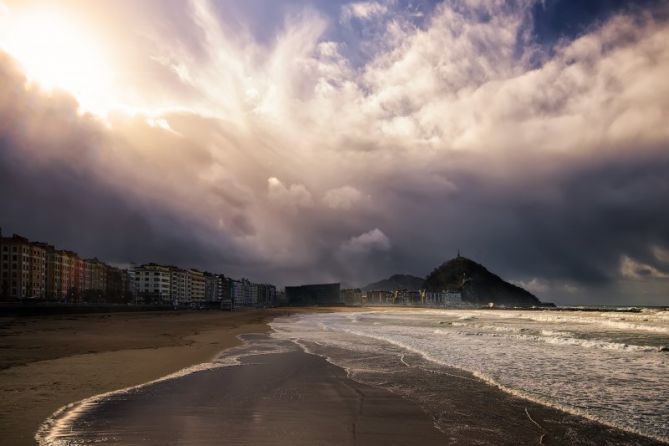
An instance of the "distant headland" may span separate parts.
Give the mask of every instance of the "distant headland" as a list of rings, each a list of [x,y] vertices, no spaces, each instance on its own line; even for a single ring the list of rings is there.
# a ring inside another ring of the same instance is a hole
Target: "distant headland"
[[[552,305],[542,303],[538,298],[528,291],[504,280],[480,264],[463,256],[458,252],[457,256],[443,263],[432,271],[425,279],[410,275],[402,274],[397,274],[383,280],[368,285],[362,288],[368,294],[376,292],[393,292],[399,290],[405,290],[410,293],[420,293],[424,295],[432,295],[436,293],[446,293],[451,296],[459,296],[463,303],[480,306],[485,305],[520,306],[524,307],[533,306]]]

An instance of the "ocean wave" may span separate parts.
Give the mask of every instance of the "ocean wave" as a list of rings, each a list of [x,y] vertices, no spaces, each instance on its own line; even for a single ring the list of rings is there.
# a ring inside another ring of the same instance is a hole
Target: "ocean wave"
[[[665,443],[669,443],[669,436],[656,435],[633,428],[621,421],[601,418],[586,409],[569,405],[559,404],[548,398],[515,388],[507,386],[483,372],[479,371],[472,371],[471,373],[482,381],[499,389],[507,393],[529,401],[549,407],[607,425],[615,428],[647,437]]]
[[[539,331],[537,335],[525,334],[531,329],[525,328],[500,326],[481,324],[472,324],[452,322],[450,327],[468,328],[470,331],[457,331],[456,334],[467,336],[486,336],[495,337],[506,336],[521,340],[541,342],[556,345],[575,346],[587,348],[597,348],[607,350],[645,352],[657,352],[661,349],[657,346],[623,343],[603,340],[585,339],[573,336],[570,332],[557,330],[545,329]],[[437,329],[433,333],[443,335],[450,334],[450,331]]]
[[[668,405],[658,398],[666,381],[666,358],[657,345],[632,345],[610,339],[593,339],[588,336],[609,336],[599,326],[574,324],[569,318],[558,326],[553,321],[542,323],[518,316],[527,316],[526,312],[499,312],[472,313],[468,312],[437,312],[423,315],[411,314],[410,318],[396,317],[392,321],[382,318],[382,325],[374,325],[378,318],[373,314],[354,324],[337,315],[303,315],[280,328],[286,330],[281,336],[320,341],[327,349],[330,345],[365,354],[384,350],[383,344],[393,346],[408,354],[415,354],[435,365],[455,368],[472,373],[512,394],[629,431],[666,441],[667,433],[665,422]],[[345,365],[350,376],[359,368],[366,373],[376,361],[348,362],[329,360],[340,367]],[[635,332],[632,338],[657,341],[657,334]],[[491,379],[499,372],[505,375],[504,381]],[[329,328],[325,334],[320,331],[320,323]],[[632,321],[614,319],[613,322],[636,323]],[[556,345],[550,349],[539,344]]]
[[[435,364],[461,370],[469,373],[487,384],[492,385],[509,394],[540,404],[611,426],[619,429],[645,436],[664,442],[669,442],[669,437],[654,435],[631,427],[620,421],[600,417],[588,410],[570,405],[557,403],[553,400],[524,390],[504,385],[479,369],[473,368],[466,368],[461,365],[433,355],[421,348],[386,336],[381,336],[353,329],[345,329],[340,327],[340,330],[351,335],[364,337],[391,344],[408,352],[416,354],[426,360]],[[334,365],[346,370],[348,376],[355,379],[356,373],[367,371],[365,370],[349,366],[343,367],[340,361],[322,354],[317,354]],[[437,329],[433,331],[445,333],[445,330]],[[349,349],[357,349],[353,345],[349,343]],[[305,347],[305,352],[315,354],[311,351]],[[401,362],[408,366],[404,360],[400,358]],[[378,372],[375,368],[373,371]]]
[[[595,317],[576,314],[529,314],[521,313],[515,315],[516,318],[540,322],[597,325],[604,328],[614,328],[623,331],[642,331],[656,333],[669,333],[669,327],[657,324],[661,322],[656,315],[650,316],[646,315],[618,316],[608,316]]]
[[[643,345],[638,345],[598,340],[577,338],[566,335],[554,335],[531,336],[527,335],[519,335],[519,337],[557,345],[563,345],[576,346],[588,348],[597,348],[607,350],[627,351],[646,352],[658,352],[658,347]]]

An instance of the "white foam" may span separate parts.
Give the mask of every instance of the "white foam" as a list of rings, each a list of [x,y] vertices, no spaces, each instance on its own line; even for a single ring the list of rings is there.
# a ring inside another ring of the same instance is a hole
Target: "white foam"
[[[556,311],[552,313],[541,311],[418,311],[398,314],[367,314],[354,324],[336,314],[304,315],[272,325],[278,337],[318,341],[322,346],[332,346],[362,352],[383,350],[382,342],[416,354],[433,363],[468,371],[510,393],[623,429],[643,434],[664,441],[669,441],[669,403],[665,395],[669,387],[668,356],[656,347],[661,331],[639,329],[649,323],[660,329],[664,315],[633,313],[631,319],[619,320],[609,314]],[[616,336],[625,337],[627,333],[641,344],[648,338],[648,345],[630,345],[616,341]],[[600,331],[609,322],[615,322],[615,332]],[[361,366],[348,364],[348,368]],[[326,327],[323,332],[316,327]]]

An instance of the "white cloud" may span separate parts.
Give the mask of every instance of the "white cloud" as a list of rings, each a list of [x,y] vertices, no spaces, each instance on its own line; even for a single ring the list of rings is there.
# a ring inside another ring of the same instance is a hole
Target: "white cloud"
[[[665,279],[669,278],[669,274],[665,273],[650,265],[648,265],[633,259],[626,255],[622,255],[620,261],[619,271],[623,278],[636,280],[643,279]]]
[[[305,186],[301,184],[292,184],[287,188],[277,177],[271,177],[267,179],[268,187],[268,195],[271,200],[283,205],[305,207],[310,206],[313,202],[311,194]]]
[[[347,21],[353,18],[364,20],[368,20],[388,13],[388,6],[379,2],[369,1],[364,2],[357,2],[348,4],[342,7],[342,12],[341,14],[342,20]]]
[[[333,209],[348,210],[366,201],[367,198],[357,189],[351,186],[346,185],[339,188],[328,190],[323,197],[323,202],[329,207]]]
[[[517,285],[533,293],[542,293],[547,292],[550,288],[550,284],[546,280],[538,278],[532,278],[531,280],[525,281],[512,281]]]
[[[536,277],[529,280],[522,281],[524,280],[510,281],[513,283],[537,295],[541,299],[545,296],[553,295],[560,297],[566,294],[576,294],[580,292],[581,288],[573,283],[560,280],[552,280]]]
[[[652,251],[656,259],[660,261],[665,263],[669,263],[669,250],[663,248],[658,246],[653,246]]]
[[[353,237],[341,245],[341,251],[346,254],[353,254],[355,255],[366,254],[373,251],[387,251],[392,247],[389,239],[380,229],[376,228],[357,236]]]

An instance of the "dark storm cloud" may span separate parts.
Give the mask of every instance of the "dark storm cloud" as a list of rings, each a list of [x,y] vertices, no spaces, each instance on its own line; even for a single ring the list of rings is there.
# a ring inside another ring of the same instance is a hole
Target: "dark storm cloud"
[[[438,195],[427,193],[421,197],[404,192],[390,200],[404,203],[395,206],[411,210],[410,215],[414,216],[414,235],[422,233],[440,234],[429,242],[435,244],[427,262],[423,261],[423,270],[445,259],[460,248],[473,257],[479,258],[507,275],[556,279],[596,284],[613,282],[619,278],[618,269],[620,256],[625,254],[660,269],[668,269],[652,254],[652,246],[669,246],[669,209],[662,204],[669,195],[669,180],[665,173],[669,167],[668,145],[638,158],[624,157],[592,162],[585,166],[561,166],[558,173],[538,180],[532,177],[519,179],[514,186],[489,181],[484,177],[463,176],[456,172],[450,175],[459,191]],[[427,245],[419,252],[430,252]],[[402,231],[403,222],[395,230]],[[481,160],[482,168],[487,161]]]
[[[110,113],[105,119],[79,114],[72,97],[25,87],[23,77],[4,58],[0,88],[0,179],[3,228],[117,262],[150,260],[197,267],[284,284],[331,280],[358,286],[397,272],[423,275],[461,249],[465,255],[557,302],[605,302],[613,293],[617,302],[661,303],[669,289],[668,237],[669,101],[666,22],[616,6],[595,14],[600,22],[572,10],[580,31],[557,27],[549,37],[540,35],[553,19],[538,16],[535,2],[461,2],[425,2],[410,12],[407,2],[300,2],[270,6],[257,15],[258,2],[168,4],[166,12],[156,9],[156,29],[145,17],[144,39],[149,40],[160,76],[137,77],[127,82],[138,92],[146,87],[149,97],[181,84],[172,109],[153,113]],[[173,36],[160,40],[160,35],[182,12],[186,17]],[[558,16],[563,6],[547,2],[543,13]],[[528,36],[529,15],[536,21],[536,37]],[[537,50],[536,42],[553,48]],[[647,294],[635,295],[643,285]]]

